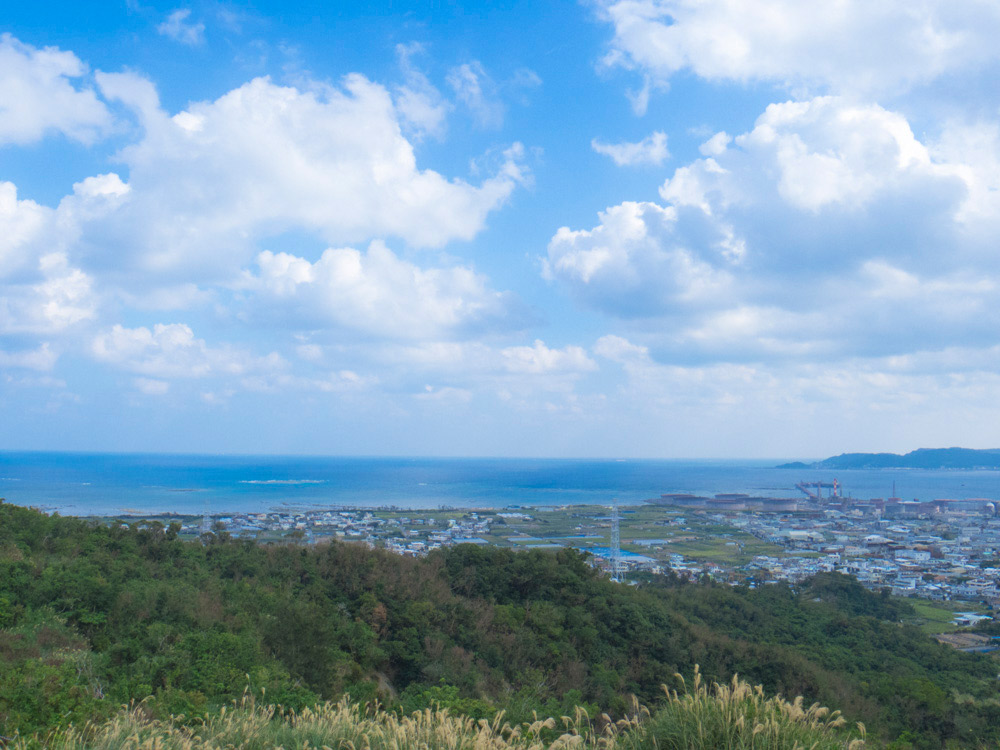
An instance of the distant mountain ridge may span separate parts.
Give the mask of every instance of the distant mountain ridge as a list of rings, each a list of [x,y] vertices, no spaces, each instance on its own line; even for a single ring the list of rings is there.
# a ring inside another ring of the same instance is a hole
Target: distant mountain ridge
[[[867,469],[890,468],[927,469],[1000,469],[1000,449],[971,449],[952,447],[931,449],[925,448],[918,449],[905,454],[883,453],[846,453],[813,463],[795,462],[780,465],[776,468],[802,469],[806,468],[825,469]]]

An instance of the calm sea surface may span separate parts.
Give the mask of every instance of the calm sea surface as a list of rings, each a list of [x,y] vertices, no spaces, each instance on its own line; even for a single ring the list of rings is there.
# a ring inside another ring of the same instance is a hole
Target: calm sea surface
[[[786,470],[772,468],[785,459],[760,461],[366,458],[0,452],[0,496],[9,502],[74,515],[175,512],[184,514],[221,513],[289,508],[397,506],[401,508],[547,506],[574,503],[607,504],[616,496],[622,504],[632,504],[669,492],[714,493],[739,492],[785,497],[802,496],[793,486],[798,481],[829,481],[837,477],[850,495],[861,498],[890,496],[894,481],[898,495],[905,498],[1000,498],[1000,471],[857,470],[853,471]]]

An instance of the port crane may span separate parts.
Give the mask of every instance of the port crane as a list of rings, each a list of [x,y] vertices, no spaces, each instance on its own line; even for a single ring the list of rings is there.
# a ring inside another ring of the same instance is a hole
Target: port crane
[[[823,489],[827,487],[831,491],[826,497],[832,498],[834,497],[838,498],[842,496],[841,493],[842,489],[837,479],[833,479],[833,482],[798,482],[795,486],[812,500],[824,500]]]

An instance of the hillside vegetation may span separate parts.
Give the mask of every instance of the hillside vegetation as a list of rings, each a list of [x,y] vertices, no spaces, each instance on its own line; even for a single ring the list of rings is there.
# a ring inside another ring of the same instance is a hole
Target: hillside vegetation
[[[627,716],[632,694],[646,705],[656,705],[663,684],[700,663],[707,678],[727,682],[737,672],[766,690],[838,707],[848,719],[866,723],[873,738],[938,748],[949,739],[971,746],[1000,739],[996,661],[944,647],[899,620],[907,605],[868,592],[849,577],[823,575],[800,587],[768,586],[755,590],[660,577],[633,587],[611,583],[573,550],[522,552],[462,545],[415,560],[353,544],[263,545],[217,533],[192,543],[158,524],[106,526],[0,504],[0,735],[27,734],[112,718],[122,704],[143,700],[143,714],[160,721],[181,713],[189,721],[210,716],[247,690],[297,712],[348,693],[361,705],[377,699],[390,710],[408,714],[435,705],[472,718],[492,721],[501,712],[512,727],[532,720],[533,712],[547,716],[571,715],[577,705],[593,715]]]
[[[1000,449],[970,449],[953,447],[934,449],[917,449],[905,454],[883,453],[845,453],[812,463],[794,462],[782,465],[777,468],[856,469],[874,469],[895,468],[918,469],[1000,469]]]

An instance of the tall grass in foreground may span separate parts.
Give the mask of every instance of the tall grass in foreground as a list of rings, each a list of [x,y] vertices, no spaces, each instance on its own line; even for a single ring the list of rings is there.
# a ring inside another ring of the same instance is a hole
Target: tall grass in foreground
[[[691,692],[666,691],[666,702],[654,714],[636,704],[631,716],[614,723],[605,715],[595,720],[578,708],[574,717],[547,718],[512,727],[500,715],[491,722],[450,715],[447,711],[426,710],[407,716],[345,702],[323,704],[300,712],[283,712],[273,706],[259,706],[251,697],[218,712],[196,726],[185,725],[181,716],[165,722],[149,719],[141,704],[123,711],[107,722],[62,730],[44,737],[16,738],[9,746],[18,750],[30,750],[41,747],[57,750],[222,750],[228,748],[255,750],[326,748],[337,750],[743,750],[801,749],[806,750],[860,750],[864,739],[850,740],[839,713],[815,705],[804,710],[801,697],[789,702],[779,697],[766,697],[760,686],[754,687],[735,677],[729,685],[704,685],[697,667]]]
[[[709,688],[704,682],[696,665],[691,692],[680,693],[665,688],[668,701],[641,727],[646,739],[643,747],[664,750],[723,748],[730,750],[762,750],[774,748],[834,749],[859,750],[864,747],[865,728],[861,723],[857,725],[858,738],[851,740],[846,730],[846,720],[836,711],[814,704],[806,709],[801,695],[790,702],[778,696],[767,697],[761,685],[753,686],[735,676],[727,686],[715,683]],[[683,685],[683,677],[676,675]]]

